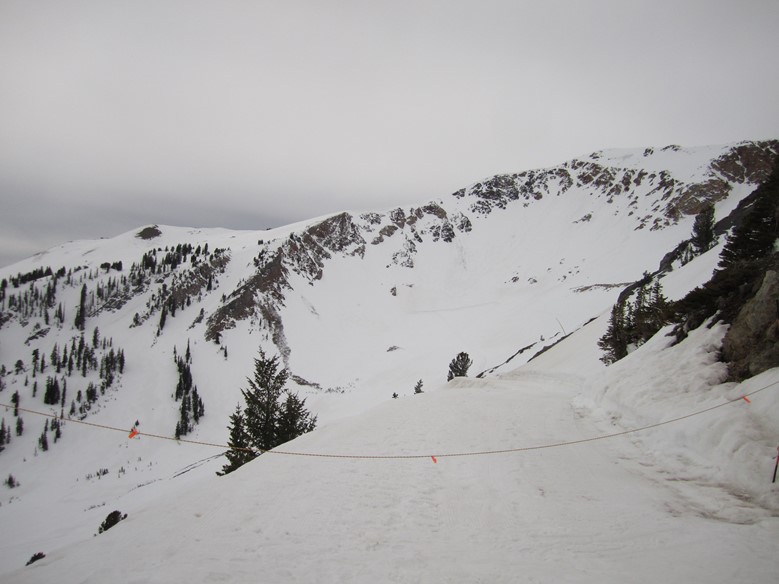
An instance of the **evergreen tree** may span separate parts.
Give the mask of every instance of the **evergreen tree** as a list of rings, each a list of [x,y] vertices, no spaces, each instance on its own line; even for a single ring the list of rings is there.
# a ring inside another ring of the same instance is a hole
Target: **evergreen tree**
[[[18,436],[22,436],[23,432],[23,421],[21,417],[17,417],[16,426],[16,435]]]
[[[204,415],[204,407],[203,402],[198,393],[196,385],[193,387],[191,403],[193,419],[196,424],[199,423],[200,418]]]
[[[720,256],[719,266],[725,269],[741,262],[751,262],[760,260],[773,252],[776,240],[779,235],[779,166],[777,166],[768,180],[760,185],[753,194],[755,199],[746,215],[738,226],[734,228]]]
[[[693,232],[691,241],[698,253],[704,253],[710,249],[714,240],[714,207],[709,204],[704,207],[698,214],[695,219],[693,227]]]
[[[672,318],[672,309],[670,304],[662,292],[661,284],[658,279],[651,288],[650,302],[648,308],[648,317],[652,326],[652,332],[645,340],[652,336],[663,327],[670,323]]]
[[[185,394],[181,400],[180,413],[180,419],[176,429],[176,438],[178,439],[182,435],[187,434],[191,430],[190,415],[190,399],[189,394]]]
[[[51,425],[51,429],[55,432],[54,439],[55,444],[61,437],[61,425],[59,419],[55,418],[54,418]]]
[[[598,346],[605,354],[600,360],[607,364],[611,364],[626,356],[632,347],[640,346],[671,321],[673,311],[671,306],[663,294],[659,281],[650,287],[648,282],[637,289],[635,301],[631,304],[625,300],[618,301],[612,308],[607,331],[598,341]]]
[[[230,449],[225,453],[228,463],[224,465],[222,471],[217,473],[220,476],[227,474],[235,470],[244,464],[254,459],[258,454],[251,449],[249,436],[246,431],[244,416],[239,404],[237,405],[234,413],[231,415],[229,428],[230,434],[228,442]]]
[[[250,388],[241,390],[246,404],[244,411],[247,431],[251,437],[252,446],[262,451],[269,450],[277,445],[277,429],[279,413],[279,401],[288,378],[288,372],[284,369],[279,367],[279,361],[277,356],[268,358],[261,349],[259,358],[255,358],[255,370],[253,379],[246,378]]]
[[[414,388],[414,394],[419,394],[423,393],[422,386],[423,388],[423,383],[421,379],[416,383],[416,384]]]
[[[159,321],[157,334],[159,336],[164,328],[166,322],[167,314],[167,310],[166,306],[163,306],[161,312]]]
[[[227,474],[260,454],[313,429],[317,420],[305,408],[305,401],[284,388],[289,376],[287,370],[280,367],[278,357],[269,357],[260,349],[258,358],[254,359],[255,369],[253,378],[247,378],[248,388],[241,390],[246,405],[242,411],[239,406],[231,417],[229,446],[233,449],[226,454],[229,462],[223,468],[221,474]]]
[[[277,425],[277,433],[276,440],[278,444],[282,444],[314,429],[316,425],[316,416],[312,417],[309,412],[305,409],[305,399],[300,399],[297,395],[287,392],[286,398],[282,403]]]
[[[450,362],[447,381],[451,380],[455,377],[467,377],[468,370],[472,364],[472,361],[466,352],[461,352]]]
[[[59,403],[61,395],[59,383],[56,378],[47,377],[46,382],[46,387],[44,395],[44,403],[50,405],[56,405]]]
[[[75,327],[80,330],[83,331],[85,327],[86,317],[86,308],[87,288],[85,283],[82,287],[80,297],[80,301],[75,320]]]
[[[44,429],[44,430],[39,439],[39,446],[43,452],[48,450],[48,448],[47,429]]]

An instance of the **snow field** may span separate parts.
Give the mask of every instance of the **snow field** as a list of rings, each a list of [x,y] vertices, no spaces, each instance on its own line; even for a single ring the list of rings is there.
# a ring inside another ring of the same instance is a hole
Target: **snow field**
[[[765,511],[749,526],[705,514],[662,468],[643,464],[645,454],[634,441],[623,437],[573,446],[517,453],[445,458],[444,453],[521,447],[590,437],[599,433],[598,426],[571,403],[583,388],[572,376],[540,371],[519,372],[509,379],[484,380],[461,379],[426,394],[389,402],[367,413],[315,431],[284,446],[284,451],[357,455],[438,455],[433,459],[336,459],[266,454],[228,477],[204,479],[196,488],[151,502],[111,531],[84,544],[63,548],[32,566],[9,575],[6,582],[80,581],[171,582],[241,582],[262,575],[263,581],[308,582],[547,582],[729,582],[735,579],[772,583],[777,565],[773,543],[779,532],[779,521]],[[698,487],[694,494],[711,504],[740,499],[719,489]]]
[[[62,442],[36,457],[32,453],[44,420],[25,415],[26,432],[0,457],[2,476],[12,471],[23,487],[3,492],[0,527],[0,573],[4,582],[212,582],[216,581],[319,582],[772,582],[776,580],[777,488],[769,483],[778,437],[776,369],[740,386],[721,384],[723,369],[715,358],[724,328],[702,329],[674,348],[663,331],[620,363],[605,369],[597,346],[619,287],[578,292],[579,287],[633,281],[690,233],[691,217],[662,231],[638,230],[630,214],[649,213],[652,200],[641,190],[634,210],[625,196],[608,203],[575,185],[567,193],[498,209],[450,242],[419,243],[413,269],[392,264],[392,255],[406,244],[402,230],[366,250],[365,259],[337,256],[327,261],[323,279],[312,283],[293,274],[282,312],[291,372],[321,386],[293,385],[320,419],[318,430],[282,447],[284,451],[357,455],[421,455],[413,459],[352,459],[265,455],[230,476],[217,478],[219,449],[205,448],[66,425]],[[201,307],[209,315],[248,276],[263,239],[271,250],[318,219],[262,233],[161,227],[162,237],[146,242],[129,233],[103,242],[74,242],[13,266],[13,273],[47,265],[97,265],[122,259],[127,269],[147,249],[188,242],[230,249],[231,261],[215,292],[169,318],[160,338],[155,337],[156,321],[128,330],[126,314],[103,313],[86,324],[88,334],[95,325],[127,352],[128,366],[118,390],[107,395],[88,421],[129,428],[139,418],[142,432],[172,435],[176,420],[174,344],[181,355],[191,339],[193,379],[205,401],[207,415],[188,438],[223,444],[227,425],[259,347],[277,353],[261,321],[244,321],[223,333],[221,346],[203,340],[205,324],[190,326]],[[674,300],[706,280],[717,263],[718,247],[662,279],[665,293]],[[726,406],[679,422],[612,439],[557,448],[481,456],[447,457],[447,453],[510,449],[585,439],[670,420],[720,404]],[[527,344],[533,346],[485,380],[459,379],[442,387],[448,362],[463,349],[475,360],[470,375],[497,366]],[[26,360],[36,344],[23,344],[31,330],[12,321],[3,331],[2,363]],[[682,176],[695,175],[698,162],[715,154],[654,152],[658,168],[676,164]],[[113,508],[129,514],[127,520],[98,538],[92,535]],[[716,207],[718,219],[751,190],[743,186]],[[76,286],[62,293],[71,322],[80,290]],[[560,338],[564,330],[574,335],[522,367],[537,350]],[[149,291],[122,309],[130,315],[144,307]],[[21,568],[36,550],[48,556],[29,568]],[[68,328],[50,333],[47,342],[76,334]],[[739,395],[766,386],[748,405]],[[424,395],[411,395],[417,379],[424,380]],[[467,211],[467,197],[445,207]],[[102,467],[110,471],[104,478],[86,478]],[[23,395],[22,407],[37,406]]]

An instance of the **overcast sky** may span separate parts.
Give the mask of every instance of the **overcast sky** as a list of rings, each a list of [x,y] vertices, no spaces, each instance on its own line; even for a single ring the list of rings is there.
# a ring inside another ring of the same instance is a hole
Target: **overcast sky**
[[[341,210],[380,209],[439,198],[490,175],[549,166],[595,150],[614,147],[717,144],[747,139],[779,138],[779,2],[775,0],[528,1],[400,0],[212,0],[0,0],[0,267],[68,240],[111,236],[151,223],[258,230]]]

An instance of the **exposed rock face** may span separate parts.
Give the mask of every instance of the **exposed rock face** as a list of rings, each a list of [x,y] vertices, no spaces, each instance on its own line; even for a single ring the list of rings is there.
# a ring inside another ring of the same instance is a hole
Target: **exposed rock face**
[[[730,363],[731,376],[738,380],[753,376],[773,367],[779,366],[779,273],[775,270],[767,271],[757,292],[753,298],[744,304],[730,328],[723,342],[723,358]]]
[[[260,316],[274,336],[274,340],[284,355],[286,344],[283,339],[283,332],[277,309],[284,304],[284,291],[290,289],[289,278],[290,270],[295,272],[312,282],[322,278],[325,259],[330,259],[334,253],[363,256],[365,248],[365,241],[348,213],[342,213],[312,226],[299,235],[292,234],[274,253],[264,249],[254,261],[258,271],[229,295],[225,303],[209,317],[206,335],[207,340],[218,340],[222,331],[233,328],[236,322],[255,316]]]
[[[715,203],[727,197],[734,183],[759,183],[766,179],[772,170],[774,160],[779,151],[779,140],[740,143],[712,162],[704,177],[698,182],[686,183],[675,178],[666,170],[650,171],[640,168],[624,168],[608,164],[599,153],[594,153],[586,160],[576,159],[554,168],[496,176],[456,192],[453,196],[461,199],[467,197],[474,199],[469,210],[477,215],[486,215],[497,209],[503,209],[513,201],[522,200],[528,203],[550,195],[562,195],[573,186],[587,187],[593,197],[604,197],[610,203],[619,197],[627,197],[633,207],[637,202],[636,189],[646,189],[646,195],[656,201],[652,215],[636,216],[637,230],[646,227],[657,229],[676,223],[685,215],[696,215],[705,205]],[[681,150],[676,145],[661,150]],[[645,156],[653,154],[653,149],[646,149]]]
[[[737,145],[727,153],[716,160],[711,165],[713,170],[719,173],[727,180],[740,183],[747,182],[755,183],[764,181],[773,170],[773,158],[779,150],[779,141],[775,140],[757,142],[749,142]]]

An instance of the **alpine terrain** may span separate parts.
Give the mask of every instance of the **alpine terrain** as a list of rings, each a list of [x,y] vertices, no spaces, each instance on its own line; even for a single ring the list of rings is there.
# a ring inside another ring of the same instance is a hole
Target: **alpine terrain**
[[[775,582],[779,571],[779,483],[771,483],[779,444],[779,290],[777,140],[692,148],[674,147],[599,151],[551,168],[494,176],[439,199],[408,207],[357,213],[347,211],[275,229],[244,231],[148,225],[110,239],[70,242],[0,270],[0,580],[7,583],[62,582]],[[229,428],[243,406],[258,363],[266,356],[288,375],[284,386],[315,418],[315,428],[221,477],[229,444],[241,438]]]

